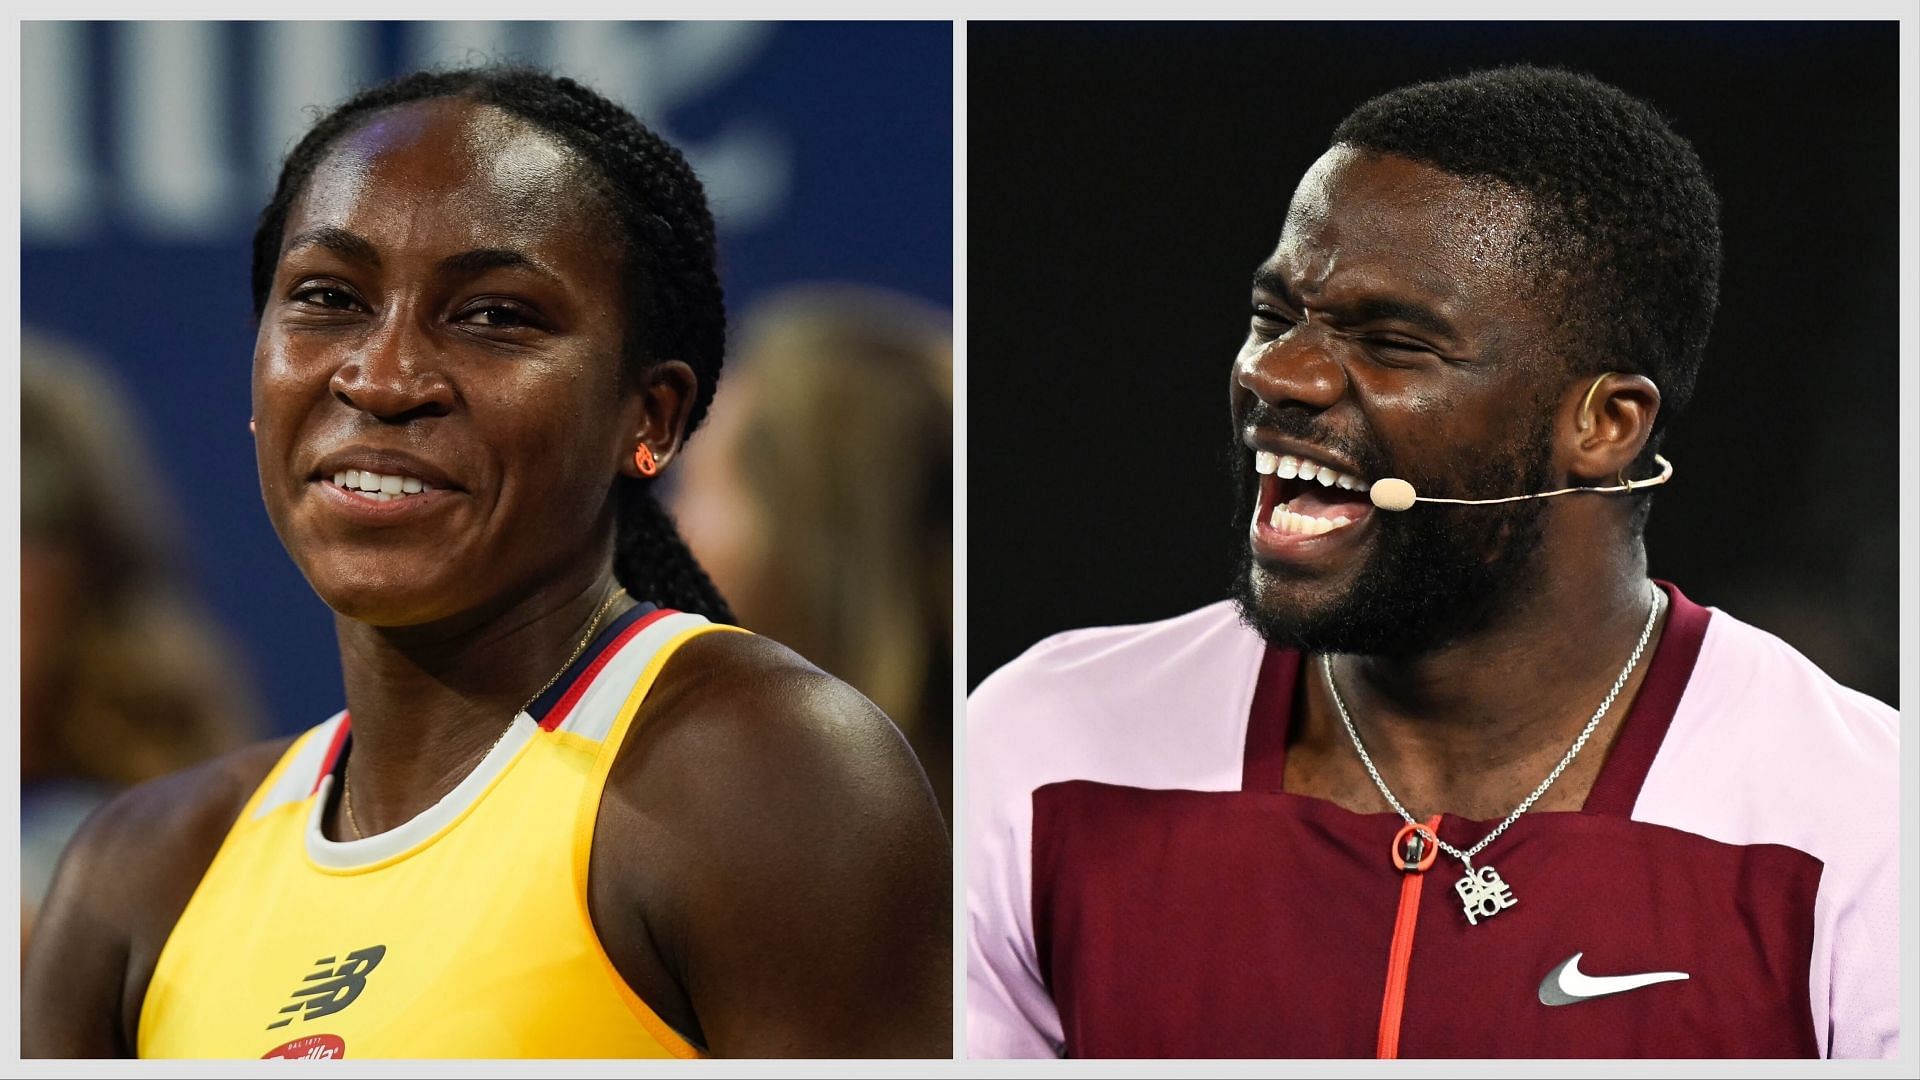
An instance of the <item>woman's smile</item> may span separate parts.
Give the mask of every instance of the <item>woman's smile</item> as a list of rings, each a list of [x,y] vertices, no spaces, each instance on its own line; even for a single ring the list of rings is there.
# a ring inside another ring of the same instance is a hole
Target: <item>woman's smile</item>
[[[282,249],[263,309],[253,373],[263,494],[276,529],[318,593],[338,612],[386,626],[431,620],[525,591],[561,557],[590,564],[602,558],[620,464],[631,455],[636,397],[621,380],[622,322],[599,298],[620,294],[619,258],[592,230],[598,199],[585,184],[555,184],[555,163],[577,169],[574,155],[551,135],[496,108],[439,100],[403,107],[343,140],[318,164],[307,192],[291,206]]]

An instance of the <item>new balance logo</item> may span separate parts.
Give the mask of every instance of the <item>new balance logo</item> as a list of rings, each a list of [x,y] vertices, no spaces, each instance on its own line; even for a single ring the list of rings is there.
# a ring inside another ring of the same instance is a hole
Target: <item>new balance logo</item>
[[[269,1030],[287,1025],[295,1019],[310,1020],[339,1012],[352,1003],[366,988],[367,977],[385,956],[386,948],[383,944],[351,952],[336,966],[336,956],[325,957],[313,962],[320,970],[306,976],[302,985],[291,994],[293,1001],[278,1011],[283,1014],[293,1014],[268,1025]]]

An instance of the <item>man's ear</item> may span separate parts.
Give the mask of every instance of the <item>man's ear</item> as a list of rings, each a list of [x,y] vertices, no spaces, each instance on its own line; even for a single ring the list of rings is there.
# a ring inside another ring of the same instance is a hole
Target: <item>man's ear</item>
[[[1562,442],[1568,475],[1577,480],[1611,482],[1632,466],[1647,444],[1661,404],[1661,392],[1652,381],[1643,375],[1609,372],[1590,380],[1581,380],[1568,390],[1563,400]]]
[[[630,396],[625,429],[630,436],[621,467],[622,475],[636,478],[643,475],[633,456],[639,446],[646,445],[658,469],[664,469],[682,444],[698,390],[698,378],[689,364],[679,360],[664,360],[652,364],[644,374],[641,384]]]

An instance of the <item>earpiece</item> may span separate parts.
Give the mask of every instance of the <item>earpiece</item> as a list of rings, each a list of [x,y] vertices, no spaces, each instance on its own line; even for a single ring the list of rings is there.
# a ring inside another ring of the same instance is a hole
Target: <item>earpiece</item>
[[[1578,416],[1578,426],[1580,430],[1584,431],[1591,426],[1591,416],[1590,409],[1592,399],[1600,384],[1614,372],[1608,371],[1597,377],[1584,396]]]

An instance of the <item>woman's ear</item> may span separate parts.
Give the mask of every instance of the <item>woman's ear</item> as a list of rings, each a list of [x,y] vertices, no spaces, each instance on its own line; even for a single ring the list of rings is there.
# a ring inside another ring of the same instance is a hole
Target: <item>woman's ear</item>
[[[686,429],[698,391],[698,378],[689,364],[678,360],[664,360],[650,366],[629,403],[630,412],[624,429],[630,435],[621,468],[623,474],[631,477],[652,476],[664,469],[677,452],[686,435]],[[650,457],[654,469],[649,473],[642,468]],[[643,445],[648,450],[646,454],[637,453]]]

